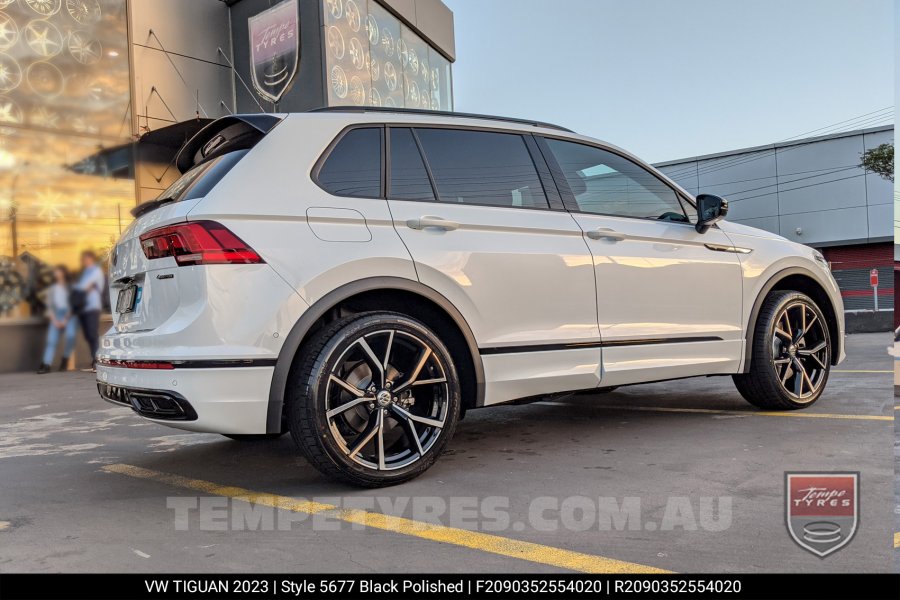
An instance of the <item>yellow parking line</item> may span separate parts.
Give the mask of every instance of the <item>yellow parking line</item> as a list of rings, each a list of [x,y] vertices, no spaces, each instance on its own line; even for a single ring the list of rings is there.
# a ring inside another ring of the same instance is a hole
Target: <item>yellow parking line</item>
[[[736,415],[751,416],[776,417],[819,418],[829,419],[862,420],[893,421],[894,416],[846,414],[818,413],[791,411],[778,412],[772,411],[731,410],[696,408],[661,407],[624,405],[612,405],[578,404],[545,401],[541,401],[536,404],[575,406],[587,406],[606,409],[633,411],[658,412],[691,413]]]
[[[174,475],[125,464],[115,464],[102,467],[104,471],[163,483],[168,485],[304,514],[322,513],[327,511],[332,518],[404,535],[453,545],[570,570],[591,573],[669,573],[664,570],[649,566],[593,555],[472,531],[449,527],[357,509],[341,509],[337,506],[272,494],[257,492],[242,488],[222,485],[211,482]]]
[[[894,536],[894,548],[900,548],[900,533],[895,533]]]
[[[894,373],[894,370],[846,370],[834,369],[830,372],[835,373]]]

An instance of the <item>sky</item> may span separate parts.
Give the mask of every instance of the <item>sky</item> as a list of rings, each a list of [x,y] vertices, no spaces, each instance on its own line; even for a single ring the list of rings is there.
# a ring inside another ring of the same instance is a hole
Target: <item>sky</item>
[[[771,143],[842,122],[894,106],[894,0],[677,0],[443,0],[454,13],[457,59],[453,66],[454,110],[520,117],[553,122],[620,146],[651,162],[655,162]],[[893,122],[889,117],[866,125]]]

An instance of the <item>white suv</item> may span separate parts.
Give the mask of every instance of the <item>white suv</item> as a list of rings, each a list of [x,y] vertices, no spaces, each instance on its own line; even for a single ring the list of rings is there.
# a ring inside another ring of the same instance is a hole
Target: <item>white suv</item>
[[[175,161],[183,176],[155,201],[135,208],[136,218],[114,250],[110,275],[114,325],[102,340],[97,369],[100,395],[158,423],[245,440],[279,436],[288,430],[309,461],[326,475],[368,487],[407,481],[425,471],[442,452],[466,409],[555,394],[695,376],[732,375],[740,393],[756,407],[781,410],[808,407],[822,395],[831,367],[843,359],[843,308],[839,290],[821,253],[767,232],[723,221],[728,203],[714,195],[693,196],[650,166],[617,147],[548,124],[482,116],[374,109],[329,109],[300,114],[227,116],[210,124],[184,146]]]

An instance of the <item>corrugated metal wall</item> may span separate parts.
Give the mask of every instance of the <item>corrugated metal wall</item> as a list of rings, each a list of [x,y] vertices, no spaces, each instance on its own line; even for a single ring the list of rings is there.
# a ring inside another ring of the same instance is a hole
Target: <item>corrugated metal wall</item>
[[[874,310],[873,289],[870,285],[870,270],[877,267],[879,274],[879,285],[878,290],[879,310],[893,310],[894,303],[893,245],[889,243],[868,244],[830,247],[820,249],[831,264],[833,274],[841,289],[846,310]]]

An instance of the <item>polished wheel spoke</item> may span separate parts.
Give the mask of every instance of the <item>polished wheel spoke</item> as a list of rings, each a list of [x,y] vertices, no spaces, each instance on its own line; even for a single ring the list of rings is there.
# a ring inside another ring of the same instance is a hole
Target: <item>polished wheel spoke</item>
[[[801,369],[798,369],[796,364],[794,364],[794,378],[793,385],[794,389],[793,391],[796,396],[802,397],[803,393],[803,384],[804,380]]]
[[[440,377],[441,378],[428,379],[420,380],[416,381],[411,384],[413,387],[423,385],[437,384],[442,383],[446,383],[446,378]]]
[[[781,381],[782,385],[786,386],[788,380],[791,374],[793,374],[793,370],[791,368],[791,362],[788,358],[788,364],[785,368]]]
[[[379,418],[373,413],[379,413],[382,411],[378,410],[369,415],[369,419],[364,430],[359,435],[356,442],[353,447],[349,449],[349,455],[351,458],[357,455],[379,432]]]
[[[815,323],[817,322],[818,318],[815,314],[813,314],[811,319],[804,329],[805,333],[806,332],[810,331]]]
[[[410,386],[415,384],[416,380],[432,354],[432,349],[425,347],[416,366],[413,370],[408,379],[404,383],[399,385],[394,388],[394,392],[398,392]]]
[[[800,391],[799,395],[803,396],[802,395],[802,383],[806,383],[811,394],[815,389],[815,387],[812,382],[807,372],[805,367],[799,359],[795,359],[794,362],[796,366],[799,371],[801,380]]]
[[[364,390],[361,390],[341,379],[332,373],[329,377],[329,380],[335,383],[349,393],[353,395],[358,398],[362,398],[365,394]]]
[[[415,415],[404,409],[394,404],[393,409],[406,419],[407,419],[433,427],[440,429],[444,427],[444,421]]]
[[[776,326],[775,331],[776,334],[782,337],[790,342],[793,340],[791,334]]]
[[[384,436],[384,420],[385,410],[381,409],[377,411],[377,432],[378,438],[377,442],[378,460],[378,466],[379,470],[386,470],[385,459]]]
[[[390,330],[386,348],[385,356],[383,362],[383,369],[386,374],[390,360],[395,331],[394,330]]]
[[[810,355],[810,356],[821,368],[822,369],[826,371],[827,367],[826,363],[821,360],[818,355],[814,354]]]
[[[812,348],[802,349],[798,349],[798,354],[806,356],[811,356],[817,354],[827,347],[827,344],[824,340]]]
[[[398,421],[402,426],[407,437],[415,446],[420,456],[424,455],[424,450],[422,446],[413,420],[407,417],[394,406],[393,409],[394,415],[400,417]]]
[[[355,407],[373,401],[369,398],[364,397],[362,398],[358,398],[341,405],[326,412],[326,417],[330,419]]]
[[[371,366],[380,372],[380,384],[383,388],[385,384],[385,368],[381,361],[376,356],[371,347],[364,338],[358,338],[357,343],[363,350],[371,362]]]

